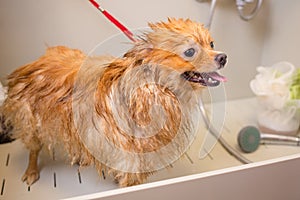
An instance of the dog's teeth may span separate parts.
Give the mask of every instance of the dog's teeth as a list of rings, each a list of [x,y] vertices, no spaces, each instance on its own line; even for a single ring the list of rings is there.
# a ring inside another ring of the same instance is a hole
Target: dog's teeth
[[[216,84],[218,81],[210,77],[207,79],[208,84],[209,83],[212,84]]]

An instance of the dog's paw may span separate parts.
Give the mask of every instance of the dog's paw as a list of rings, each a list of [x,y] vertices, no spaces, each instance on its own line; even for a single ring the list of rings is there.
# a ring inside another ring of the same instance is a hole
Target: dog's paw
[[[26,180],[27,185],[31,186],[34,183],[39,179],[39,171],[37,170],[26,170],[25,174],[22,177],[22,181],[25,182]]]
[[[119,185],[121,187],[127,187],[136,185],[141,184],[144,182],[148,175],[148,173],[137,173],[139,174],[131,173],[122,173],[122,172],[114,175],[114,179],[115,183]]]

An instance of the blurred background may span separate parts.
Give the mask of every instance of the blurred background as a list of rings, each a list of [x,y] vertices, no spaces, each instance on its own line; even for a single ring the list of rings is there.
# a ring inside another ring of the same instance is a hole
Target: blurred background
[[[5,79],[7,75],[17,68],[36,59],[44,53],[47,46],[64,45],[81,50],[87,53],[101,42],[113,35],[121,32],[103,16],[86,0],[25,0],[0,0],[0,7],[0,81],[5,84]],[[256,76],[256,67],[260,65],[270,66],[279,61],[288,61],[298,67],[298,55],[300,43],[300,11],[300,1],[296,0],[283,1],[279,0],[264,0],[261,8],[256,16],[250,21],[240,20],[234,0],[218,0],[210,31],[215,41],[215,48],[228,54],[229,61],[226,68],[222,72],[229,80],[225,85],[228,100],[254,96],[249,87],[249,81]],[[134,29],[146,27],[148,22],[164,21],[168,17],[187,18],[204,23],[208,23],[210,5],[210,1],[190,0],[154,0],[150,1],[128,0],[98,0],[97,2],[130,29]],[[117,45],[110,48],[118,48]]]

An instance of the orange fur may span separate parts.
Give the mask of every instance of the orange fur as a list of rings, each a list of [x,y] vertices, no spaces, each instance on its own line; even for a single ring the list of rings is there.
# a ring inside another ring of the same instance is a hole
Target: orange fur
[[[143,158],[128,157],[128,160],[120,159],[127,166],[131,166],[139,171],[123,171],[106,164],[102,160],[108,160],[116,153],[106,149],[104,141],[109,141],[118,149],[136,154],[143,154],[157,152],[163,147],[174,141],[178,136],[173,148],[183,151],[190,140],[188,127],[182,136],[178,137],[181,121],[188,126],[189,121],[184,113],[193,110],[195,102],[190,90],[185,89],[192,86],[192,92],[198,92],[204,86],[183,80],[179,75],[187,71],[209,72],[218,69],[215,58],[218,53],[211,48],[210,43],[212,39],[203,25],[187,20],[171,18],[167,21],[149,25],[153,31],[147,34],[135,44],[133,48],[126,53],[123,58],[101,57],[89,57],[80,51],[61,46],[48,48],[45,55],[34,62],[26,65],[14,71],[8,78],[8,96],[1,108],[1,112],[7,122],[13,126],[13,137],[21,139],[30,151],[30,159],[28,167],[22,179],[31,185],[38,179],[37,159],[38,153],[44,144],[50,149],[55,148],[55,144],[62,144],[66,150],[72,163],[78,163],[82,166],[94,164],[99,172],[105,170],[115,178],[121,186],[128,186],[142,183],[153,171],[142,171],[149,165],[155,165],[155,160],[146,162]],[[128,133],[126,128],[121,128],[116,120],[116,113],[123,119],[130,118],[128,127],[136,127],[129,130],[144,130],[157,131],[157,134],[144,137],[138,137],[139,131]],[[189,58],[183,57],[182,52],[192,45],[196,50],[195,57]],[[155,82],[147,81],[144,85],[141,77],[147,75],[148,72]],[[163,118],[159,109],[153,110],[153,105],[159,105],[164,112]],[[170,151],[168,155],[159,155],[161,160],[172,156]],[[119,99],[125,99],[125,102],[118,102]],[[166,122],[161,122],[162,117]],[[115,112],[114,104],[117,108]],[[157,119],[152,118],[157,115]],[[171,163],[162,163],[167,165]]]

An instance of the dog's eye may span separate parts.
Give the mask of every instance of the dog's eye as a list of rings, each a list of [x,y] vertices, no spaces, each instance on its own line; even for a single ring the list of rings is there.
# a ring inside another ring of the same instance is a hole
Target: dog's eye
[[[190,48],[184,52],[184,55],[187,57],[193,57],[193,56],[195,53],[196,52],[194,48]]]
[[[210,43],[210,46],[213,50],[214,48],[214,42],[212,40]]]

